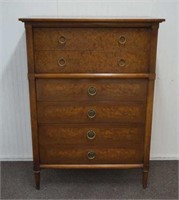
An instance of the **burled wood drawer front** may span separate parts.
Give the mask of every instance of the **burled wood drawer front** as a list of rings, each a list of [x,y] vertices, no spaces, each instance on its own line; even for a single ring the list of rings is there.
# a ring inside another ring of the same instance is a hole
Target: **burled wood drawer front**
[[[102,148],[98,147],[90,148],[86,147],[82,148],[83,147],[77,147],[76,145],[67,147],[69,146],[64,147],[59,145],[58,148],[56,146],[50,145],[48,149],[44,146],[40,146],[40,163],[45,164],[133,164],[142,163],[143,161],[143,149],[128,147],[130,148],[110,148],[106,147]],[[89,154],[90,154],[94,155],[95,152],[95,158],[91,159],[88,158]]]
[[[76,145],[80,145],[80,147],[100,147],[98,146],[105,147],[113,147],[128,148],[126,147],[140,148],[144,141],[144,132],[145,134],[144,126],[134,125],[129,124],[120,126],[117,124],[113,124],[112,126],[108,124],[81,124],[80,126],[76,124],[39,124],[39,142],[40,146],[44,146],[48,149],[52,145],[58,149],[60,144],[60,146]]]
[[[38,73],[82,73],[80,72],[87,73],[109,73],[107,72],[116,73],[120,73],[124,72],[129,73],[148,72],[149,60],[149,52],[143,51],[138,52],[136,49],[136,54],[129,51],[127,52],[121,50],[120,52],[115,52],[93,51],[35,51],[35,71]]]
[[[121,51],[122,48],[126,52],[132,52],[135,54],[145,51],[146,52],[149,50],[151,33],[151,29],[143,28],[96,28],[98,29],[92,28],[34,28],[34,50],[75,50],[106,51]]]
[[[98,101],[105,100],[128,101],[146,101],[148,80],[142,79],[143,80],[131,79],[133,80],[127,79],[69,79],[39,79],[36,81],[37,95],[37,100],[40,101]]]
[[[40,102],[36,105],[38,105],[38,122],[41,123],[96,123],[100,122],[103,123],[118,122],[116,123],[125,122],[134,122],[145,123],[145,102],[136,102],[138,103],[132,102],[104,102],[100,101],[100,102],[96,101],[96,102],[69,102],[65,103],[65,102],[61,103],[57,102]]]

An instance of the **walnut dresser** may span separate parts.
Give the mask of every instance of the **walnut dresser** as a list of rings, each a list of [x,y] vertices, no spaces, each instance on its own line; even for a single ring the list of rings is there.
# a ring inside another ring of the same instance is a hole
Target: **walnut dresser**
[[[45,168],[74,169],[92,169],[96,168],[101,169],[122,169],[139,168],[143,169],[143,187],[146,188],[149,168],[152,114],[154,87],[157,40],[159,23],[165,20],[163,19],[78,19],[42,18],[21,18],[20,21],[25,22],[27,47],[31,116],[33,150],[34,170],[36,185],[37,190],[40,186],[40,170]]]

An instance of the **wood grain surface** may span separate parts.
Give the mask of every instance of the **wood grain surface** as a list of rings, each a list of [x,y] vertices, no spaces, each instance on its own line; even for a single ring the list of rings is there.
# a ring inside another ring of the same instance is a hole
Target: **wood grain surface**
[[[86,146],[93,147],[97,146],[112,147],[121,147],[125,148],[130,147],[136,147],[143,145],[144,138],[145,132],[144,125],[140,125],[132,124],[127,123],[122,125],[116,124],[111,125],[109,124],[83,124],[79,126],[78,124],[44,124],[39,125],[39,140],[40,146],[44,146],[53,145],[57,147],[59,146],[78,145],[85,147]],[[95,137],[92,139],[88,138],[88,134],[89,130],[95,132]]]
[[[146,51],[134,52],[131,53],[130,51],[126,52],[123,51],[119,52],[115,52],[83,51],[35,51],[35,69],[36,73],[79,73],[77,72],[84,73],[133,73],[137,72],[143,73],[148,72],[149,60],[149,52]],[[60,60],[64,60],[64,66],[60,66],[59,63]],[[120,65],[121,59],[124,63],[124,67]]]
[[[94,102],[65,102],[61,103],[57,102],[39,102],[38,105],[38,122],[41,123],[109,123],[113,122],[117,123],[128,122],[145,123],[145,116],[146,104],[145,102],[141,103],[131,102],[106,102],[104,101],[96,102],[92,101]],[[95,110],[96,114],[97,115],[93,118],[91,120],[88,116],[88,111],[91,110]]]
[[[77,51],[77,50],[84,51],[84,50],[91,51],[102,51],[106,52],[115,51],[119,52],[121,51],[137,53],[139,52],[148,51],[150,47],[150,41],[151,29],[141,28],[110,28],[112,29],[104,28],[98,28],[100,29],[92,28],[46,28],[43,29],[39,28],[34,28],[34,50],[59,50],[64,51],[62,50]],[[125,43],[120,44],[120,40],[122,36],[125,38]]]
[[[137,79],[108,79],[38,79],[36,82],[37,100],[40,101],[78,101],[100,101],[104,100],[111,101],[145,101],[147,96],[147,86],[148,80],[146,79],[139,80]],[[89,93],[91,87],[96,88],[96,94],[91,96]]]
[[[141,148],[141,150],[133,148],[111,148],[103,147],[105,148],[99,147],[91,148],[83,147],[85,148],[75,146],[65,147],[61,147],[57,148],[52,145],[49,148],[43,147],[40,148],[40,160],[42,164],[75,164],[126,164],[137,164],[142,162],[143,156],[143,152]],[[94,159],[90,160],[87,156],[88,152],[95,152],[96,156]]]

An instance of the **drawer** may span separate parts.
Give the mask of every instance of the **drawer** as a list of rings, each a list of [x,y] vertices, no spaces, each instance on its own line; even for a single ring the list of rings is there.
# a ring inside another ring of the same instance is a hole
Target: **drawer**
[[[141,123],[145,123],[145,110],[146,102],[109,102],[95,101],[97,102],[65,102],[61,103],[57,102],[38,102],[38,110],[37,108],[38,116],[38,122],[41,123],[99,123],[97,122],[104,123],[116,122],[119,123],[128,122]]]
[[[77,147],[76,145],[68,147],[63,147],[59,145],[58,148],[52,145],[48,147],[50,148],[43,147],[45,146],[40,146],[40,163],[43,164],[139,164],[143,162],[143,149],[135,148],[105,148],[107,147],[101,148],[97,147],[91,148],[83,147],[85,148]]]
[[[147,87],[148,81],[144,79],[139,80],[135,79],[78,79],[37,79],[36,83],[37,93],[37,100],[40,101],[99,101],[103,100],[118,101],[145,101],[147,94]]]
[[[38,73],[109,73],[139,73],[143,73],[148,72],[149,62],[149,52],[144,51],[126,52],[121,50],[120,52],[113,52],[91,51],[35,51],[35,71]]]
[[[61,146],[81,145],[79,147],[101,147],[132,148],[140,148],[143,146],[145,130],[143,125],[133,125],[129,124],[123,125],[114,124],[111,126],[107,124],[39,124],[39,144],[48,150],[52,146],[57,149]]]
[[[151,29],[143,28],[96,28],[98,29],[92,28],[33,28],[34,38],[34,49],[37,50],[74,50],[107,51],[118,51],[121,49],[127,51],[136,53],[137,52],[149,51],[150,47]]]

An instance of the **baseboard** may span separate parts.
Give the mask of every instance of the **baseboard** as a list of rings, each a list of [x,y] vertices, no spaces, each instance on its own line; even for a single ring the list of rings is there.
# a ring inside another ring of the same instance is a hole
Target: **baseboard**
[[[12,158],[8,157],[10,158],[0,157],[0,161],[32,161],[32,159],[33,158],[29,157],[24,158],[26,157],[21,158],[17,157],[19,158],[15,157],[10,157]],[[169,157],[161,156],[151,156],[150,160],[178,160],[179,162],[179,157],[177,156],[167,156]]]
[[[179,162],[179,157],[174,157],[176,156],[172,157],[162,157],[158,156],[160,157],[151,157],[150,160],[178,160]]]
[[[30,158],[26,157],[28,158],[14,158],[16,157],[8,158],[3,158],[5,157],[1,158],[0,156],[0,161],[32,161],[32,158],[28,157]]]

